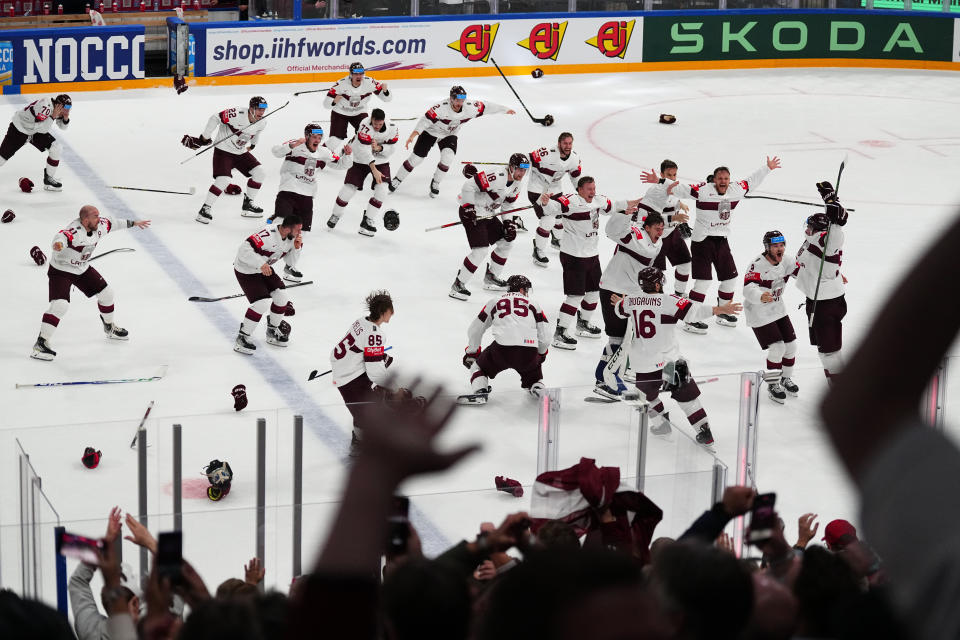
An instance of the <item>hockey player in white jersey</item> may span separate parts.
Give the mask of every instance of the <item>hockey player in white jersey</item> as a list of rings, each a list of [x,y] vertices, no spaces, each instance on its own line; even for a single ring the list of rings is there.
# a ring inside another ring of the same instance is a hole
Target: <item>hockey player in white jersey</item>
[[[467,122],[485,115],[500,113],[515,114],[514,110],[495,103],[476,100],[467,100],[466,90],[460,85],[451,88],[449,99],[432,106],[417,123],[407,140],[405,148],[409,149],[411,143],[416,140],[412,154],[405,160],[388,187],[392,193],[401,183],[426,157],[432,147],[436,144],[440,150],[441,156],[430,185],[430,197],[436,197],[439,193],[439,183],[454,162],[460,128]]]
[[[648,412],[651,424],[651,432],[657,435],[665,435],[671,431],[670,423],[663,417],[664,407],[658,396],[661,391],[669,391],[673,399],[677,401],[695,431],[697,443],[708,445],[714,441],[707,420],[707,415],[699,400],[700,390],[690,374],[686,361],[680,356],[674,328],[677,323],[689,319],[701,319],[722,313],[735,314],[742,310],[742,305],[729,301],[711,308],[682,297],[663,293],[665,278],[662,271],[655,267],[646,267],[637,274],[642,293],[621,297],[614,294],[615,312],[628,320],[629,346],[619,361],[624,364],[628,357],[631,369],[636,372],[635,385],[650,405]]]
[[[330,136],[325,145],[338,154],[342,144],[349,136],[348,125],[357,131],[361,122],[368,117],[367,107],[374,94],[385,102],[391,101],[393,96],[385,83],[381,83],[366,75],[362,62],[353,62],[349,68],[349,75],[336,82],[327,93],[323,103],[325,108],[331,109]]]
[[[787,242],[781,231],[767,231],[763,237],[764,252],[750,264],[744,278],[743,294],[744,298],[744,314],[747,324],[753,331],[761,347],[766,353],[764,379],[768,386],[769,397],[780,404],[784,403],[788,393],[794,397],[799,393],[799,386],[791,379],[798,349],[795,332],[782,297],[787,282],[792,272],[792,267],[783,261]]]
[[[518,373],[521,379],[521,387],[537,398],[543,388],[541,366],[547,355],[550,339],[549,325],[541,307],[529,299],[529,293],[532,286],[530,280],[523,275],[512,275],[507,280],[508,292],[490,299],[470,325],[468,331],[468,345],[462,362],[470,372],[470,381],[473,393],[458,397],[458,403],[478,405],[485,404],[491,391],[489,381],[505,370],[510,369]],[[485,349],[481,349],[482,337],[489,328],[495,338]]]
[[[291,327],[283,318],[290,313],[289,300],[283,281],[272,266],[282,259],[295,264],[303,245],[302,234],[302,221],[295,213],[270,224],[250,235],[240,244],[234,264],[235,275],[249,304],[235,341],[234,351],[251,356],[257,348],[250,339],[264,314],[268,315],[266,339],[269,344],[280,347],[288,346]]]
[[[506,169],[482,172],[472,165],[464,165],[463,174],[467,178],[461,190],[459,214],[471,251],[464,259],[448,295],[458,300],[467,300],[471,294],[465,285],[483,262],[489,246],[493,246],[486,269],[483,285],[488,290],[506,290],[508,284],[500,278],[517,232],[516,226],[512,219],[503,220],[495,214],[503,207],[508,207],[517,201],[521,190],[522,180],[530,166],[529,160],[524,153],[515,153],[510,156]]]
[[[598,304],[601,273],[598,232],[600,215],[624,213],[630,216],[634,213],[640,200],[613,200],[597,193],[595,179],[587,175],[578,179],[576,193],[567,196],[561,195],[554,196],[543,205],[545,213],[563,220],[563,230],[561,234],[560,261],[563,268],[563,290],[566,297],[560,308],[553,343],[555,347],[571,350],[576,349],[578,341],[567,332],[576,320],[576,335],[599,339],[602,330],[589,322]]]
[[[303,138],[291,140],[272,147],[273,156],[283,159],[280,172],[281,180],[272,218],[282,218],[293,213],[300,217],[303,225],[302,231],[308,232],[312,230],[312,225],[314,198],[317,192],[317,174],[324,169],[346,170],[350,167],[352,148],[347,144],[343,150],[344,156],[339,156],[321,145],[324,133],[323,129],[319,124],[312,123],[305,125]],[[289,273],[285,270],[284,278],[290,280]]]
[[[819,182],[817,187],[827,206],[824,213],[815,214],[807,218],[804,242],[797,254],[794,274],[797,279],[796,286],[806,297],[806,312],[808,319],[810,344],[816,346],[828,382],[842,371],[843,361],[841,354],[842,342],[842,320],[846,313],[845,289],[846,279],[840,271],[845,235],[842,228],[847,222],[848,214],[839,202],[830,182]]]
[[[657,257],[656,266],[666,273],[666,263],[668,259],[674,268],[674,292],[681,297],[685,295],[691,271],[691,256],[688,240],[693,233],[689,225],[688,206],[675,194],[670,194],[663,208],[659,213],[663,216],[667,233],[664,234],[662,253]],[[660,165],[661,182],[676,182],[678,169],[677,163],[665,158]]]
[[[53,237],[52,252],[48,273],[48,292],[49,306],[42,318],[39,336],[33,348],[31,357],[45,361],[53,360],[57,353],[50,348],[49,343],[55,330],[69,309],[71,288],[76,286],[87,298],[96,296],[104,332],[109,339],[128,340],[128,331],[116,325],[114,318],[114,292],[101,275],[88,263],[101,238],[111,232],[132,227],[144,229],[150,226],[150,220],[135,221],[102,216],[96,207],[87,204],[80,209],[79,216]]]
[[[748,191],[756,188],[771,171],[780,167],[780,160],[776,157],[767,157],[765,164],[743,181],[731,182],[729,168],[722,166],[713,171],[714,182],[691,185],[680,184],[675,193],[680,198],[690,198],[696,201],[696,216],[691,243],[693,287],[689,297],[694,301],[703,302],[710,287],[714,268],[719,282],[718,299],[722,301],[733,300],[738,274],[728,241],[731,215]],[[730,314],[722,314],[716,318],[719,325],[734,327],[737,323],[737,316]],[[703,326],[685,324],[683,328],[692,333],[707,333]],[[656,181],[644,175],[644,181]]]
[[[559,238],[554,234],[562,228],[562,222],[557,221],[554,216],[546,215],[544,209],[539,203],[541,195],[545,193],[556,194],[563,192],[563,177],[568,174],[573,187],[583,171],[579,156],[573,149],[573,134],[564,131],[558,138],[557,145],[551,148],[541,148],[531,153],[531,169],[528,184],[528,198],[538,219],[538,227],[533,242],[533,261],[536,266],[546,267],[550,261],[545,252],[548,239],[559,249]]]
[[[371,237],[375,235],[382,218],[381,209],[388,192],[390,177],[389,157],[394,153],[399,137],[398,127],[388,120],[383,110],[377,108],[372,110],[371,116],[361,122],[351,143],[354,149],[353,163],[347,172],[342,186],[336,198],[332,214],[327,222],[328,228],[333,229],[342,216],[349,201],[363,186],[366,177],[372,174],[374,182],[373,195],[369,198],[359,229],[359,234]]]
[[[0,143],[0,167],[4,164],[21,148],[28,142],[40,151],[48,151],[43,181],[45,190],[61,192],[62,184],[54,178],[60,163],[62,146],[51,133],[54,122],[61,129],[65,129],[69,126],[72,101],[69,95],[61,94],[53,98],[42,98],[31,103],[22,109],[15,112],[2,143]]]
[[[263,209],[255,205],[254,201],[265,177],[264,169],[250,151],[256,146],[265,123],[262,119],[268,107],[266,100],[260,96],[255,96],[250,99],[248,108],[227,109],[211,116],[202,134],[198,138],[185,134],[180,143],[193,150],[216,142],[212,160],[214,181],[196,218],[199,223],[208,224],[212,221],[211,208],[228,184],[234,169],[248,177],[241,213],[244,217],[262,217]]]

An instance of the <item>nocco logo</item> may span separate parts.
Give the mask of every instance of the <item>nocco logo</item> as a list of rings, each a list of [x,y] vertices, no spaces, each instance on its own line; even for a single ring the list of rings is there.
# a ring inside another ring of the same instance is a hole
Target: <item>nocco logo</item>
[[[597,35],[585,41],[589,45],[595,47],[606,57],[611,58],[615,57],[624,58],[636,21],[610,21],[603,24],[597,31]]]
[[[482,61],[487,62],[489,58],[499,25],[499,23],[481,24],[467,26],[462,32],[459,40],[448,44],[449,48],[456,50],[468,60],[472,62]]]
[[[520,41],[516,44],[532,53],[537,58],[543,60],[550,59],[556,61],[568,23],[566,21],[561,23],[549,22],[537,24],[531,30],[528,38]]]

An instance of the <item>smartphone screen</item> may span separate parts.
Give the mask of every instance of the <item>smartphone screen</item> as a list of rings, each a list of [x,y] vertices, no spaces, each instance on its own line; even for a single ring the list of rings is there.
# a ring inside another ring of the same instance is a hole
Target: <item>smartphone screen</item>
[[[57,552],[63,556],[77,558],[89,564],[95,565],[99,565],[100,553],[103,548],[103,540],[90,538],[66,532],[63,532],[57,540]]]
[[[178,580],[181,574],[182,556],[182,532],[176,531],[172,532],[166,532],[158,534],[157,564],[158,572],[161,577],[169,577],[174,583]]]
[[[751,512],[751,519],[749,527],[749,536],[748,541],[753,544],[763,543],[769,540],[773,533],[773,529],[777,524],[777,518],[775,510],[776,493],[758,494],[754,500]]]
[[[388,518],[388,529],[386,549],[388,554],[399,555],[406,552],[410,532],[409,527],[409,498],[402,496],[394,496],[392,504],[390,516]]]

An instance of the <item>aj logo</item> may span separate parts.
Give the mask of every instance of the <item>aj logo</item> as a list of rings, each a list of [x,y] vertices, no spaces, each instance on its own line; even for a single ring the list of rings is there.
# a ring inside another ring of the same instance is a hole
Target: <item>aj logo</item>
[[[463,29],[459,40],[448,44],[449,48],[456,50],[468,60],[472,62],[482,61],[487,62],[489,58],[499,25],[498,23],[471,25]]]
[[[612,21],[604,23],[597,31],[597,35],[585,41],[589,45],[595,47],[606,57],[610,58],[615,57],[624,58],[636,21]]]
[[[518,42],[518,45],[528,50],[537,58],[543,60],[550,59],[556,61],[568,22],[556,23],[545,22],[535,25],[531,30],[528,38]]]

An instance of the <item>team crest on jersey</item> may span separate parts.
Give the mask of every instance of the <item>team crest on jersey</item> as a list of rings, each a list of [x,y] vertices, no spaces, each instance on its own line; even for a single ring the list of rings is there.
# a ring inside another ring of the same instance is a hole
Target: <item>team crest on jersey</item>
[[[517,42],[519,46],[526,49],[537,58],[541,60],[550,59],[556,61],[568,23],[566,21],[561,23],[553,22],[547,22],[536,24],[531,30],[528,38]]]
[[[470,62],[488,62],[499,26],[499,22],[490,24],[478,24],[467,26],[462,32],[459,40],[448,44],[448,47],[457,51]]]
[[[589,45],[598,49],[607,58],[617,57],[624,59],[632,34],[636,20],[630,21],[609,21],[600,26],[595,36],[585,41]]]

